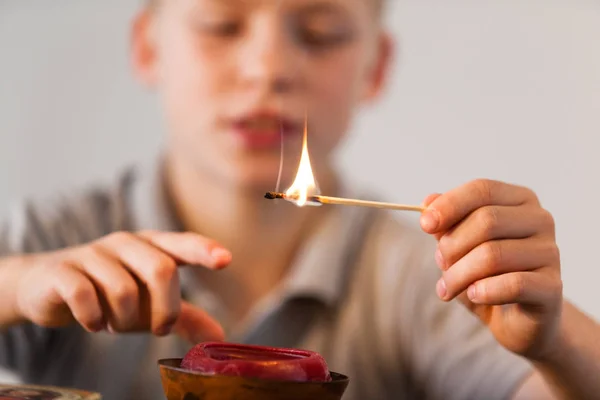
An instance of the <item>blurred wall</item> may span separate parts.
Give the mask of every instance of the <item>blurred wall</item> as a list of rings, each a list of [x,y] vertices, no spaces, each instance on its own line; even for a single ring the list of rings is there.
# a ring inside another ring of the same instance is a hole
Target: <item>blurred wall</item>
[[[387,97],[357,121],[354,134],[341,153],[341,162],[348,172],[398,202],[419,202],[429,192],[442,191],[479,176],[500,179],[531,186],[556,217],[567,296],[599,319],[600,305],[597,289],[600,272],[595,250],[599,217],[596,201],[600,196],[598,145],[600,129],[600,1],[575,0],[471,0],[390,0],[393,4],[387,19],[398,36],[398,60]],[[128,68],[128,23],[140,0],[74,1],[0,0],[0,210],[5,209],[11,199],[24,194],[40,194],[110,174],[116,166],[154,151],[160,143],[161,123],[153,98],[135,84]]]

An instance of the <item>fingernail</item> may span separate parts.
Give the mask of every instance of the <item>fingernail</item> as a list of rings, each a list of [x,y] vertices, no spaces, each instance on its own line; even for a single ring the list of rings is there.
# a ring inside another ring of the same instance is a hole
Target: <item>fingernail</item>
[[[107,330],[110,334],[114,334],[116,333],[112,326],[109,324],[108,323],[106,330],[107,328]]]
[[[447,292],[447,290],[445,282],[443,278],[442,278],[437,282],[436,286],[436,290],[438,295],[441,299],[445,299]]]
[[[439,219],[437,211],[433,210],[426,210],[423,214],[421,218],[421,224],[424,230],[431,232],[435,232],[439,225]]]
[[[471,285],[468,289],[467,291],[467,295],[470,301],[474,302],[477,298],[477,289],[475,285]]]
[[[231,259],[232,255],[231,254],[228,250],[219,247],[215,248],[211,251],[211,256],[215,262],[220,263],[228,263]]]
[[[438,248],[435,253],[435,260],[440,269],[445,270],[446,270],[446,266],[445,261],[439,248]]]

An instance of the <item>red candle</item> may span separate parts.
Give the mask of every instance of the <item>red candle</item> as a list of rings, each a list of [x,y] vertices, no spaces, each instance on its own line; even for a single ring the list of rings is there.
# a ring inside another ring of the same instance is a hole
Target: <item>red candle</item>
[[[326,362],[322,356],[315,352],[303,350],[237,344],[218,342],[209,342],[196,345],[186,354],[181,363],[181,368],[198,372],[209,375],[216,375],[237,376],[270,380],[306,382],[327,382],[331,380],[330,374]]]

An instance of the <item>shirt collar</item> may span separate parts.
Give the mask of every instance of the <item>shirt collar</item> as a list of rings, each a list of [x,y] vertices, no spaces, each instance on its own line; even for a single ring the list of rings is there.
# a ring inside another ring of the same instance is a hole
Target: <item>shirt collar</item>
[[[328,214],[311,237],[301,248],[287,276],[280,286],[283,298],[308,297],[321,301],[328,306],[334,306],[345,292],[347,280],[353,263],[356,259],[366,230],[370,214],[366,208],[331,206],[337,208]],[[163,162],[163,157],[156,157],[151,163],[137,170],[133,185],[131,203],[135,230],[181,231],[181,225],[176,216],[165,189]],[[198,287],[190,287],[192,280],[184,278],[185,268],[181,283],[183,290],[198,290]],[[346,196],[352,195],[346,184],[342,183],[341,195]]]
[[[131,194],[131,211],[133,215],[133,222],[136,230],[180,231],[182,228],[173,208],[167,193],[165,182],[164,167],[164,159],[161,154],[156,156],[135,170],[135,172]]]
[[[299,251],[299,255],[284,283],[284,296],[288,297],[303,296],[309,296],[319,299],[329,306],[334,306],[345,293],[347,281],[350,277],[352,267],[358,256],[365,232],[369,214],[365,209],[345,207],[338,207],[326,216],[327,220],[322,221],[318,229]]]

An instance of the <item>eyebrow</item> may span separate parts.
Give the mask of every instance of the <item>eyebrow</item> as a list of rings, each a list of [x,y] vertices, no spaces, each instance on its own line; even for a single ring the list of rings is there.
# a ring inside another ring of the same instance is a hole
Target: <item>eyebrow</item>
[[[239,8],[237,7],[245,6],[248,4],[249,0],[196,0],[192,2],[196,4],[197,5],[199,5],[203,3],[207,3],[211,5],[223,6],[228,7],[234,7]],[[282,0],[277,0],[280,1]]]
[[[294,7],[294,11],[306,16],[317,15],[345,16],[347,17],[349,13],[347,9],[341,5],[336,3],[322,1],[320,2],[313,2],[309,4],[302,4]]]
[[[310,4],[298,6],[297,9],[302,12],[308,14],[346,14],[347,12],[344,7],[338,4],[330,2],[314,2]]]

